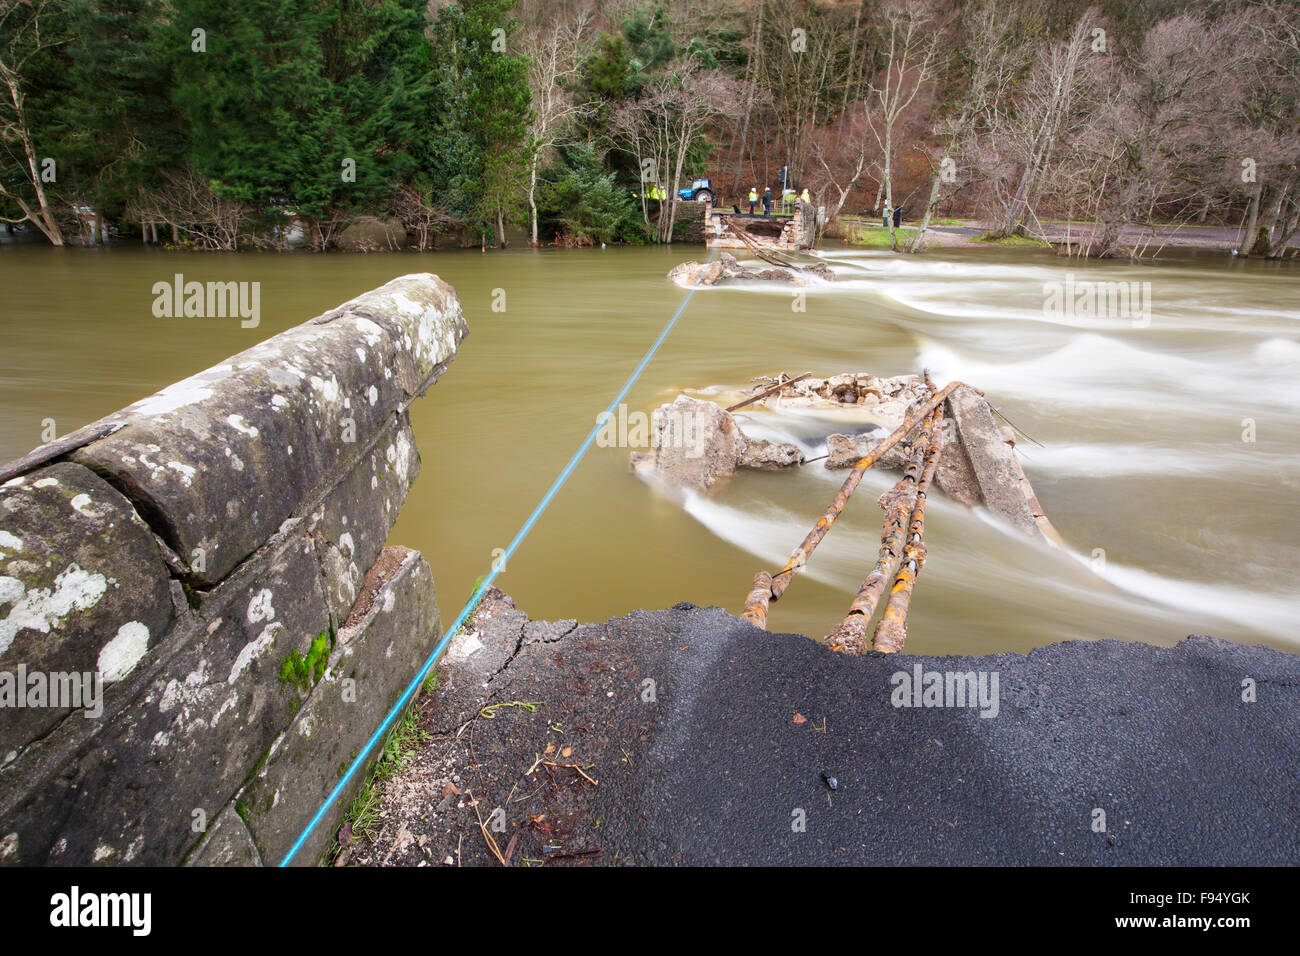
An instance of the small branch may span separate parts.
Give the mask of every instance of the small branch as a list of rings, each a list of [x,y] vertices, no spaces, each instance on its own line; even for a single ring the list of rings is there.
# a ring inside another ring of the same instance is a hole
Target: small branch
[[[594,786],[598,786],[598,782],[586,773],[581,766],[576,764],[564,763],[559,763],[551,761],[540,761],[543,766],[558,768],[565,768],[574,770],[586,780]]]

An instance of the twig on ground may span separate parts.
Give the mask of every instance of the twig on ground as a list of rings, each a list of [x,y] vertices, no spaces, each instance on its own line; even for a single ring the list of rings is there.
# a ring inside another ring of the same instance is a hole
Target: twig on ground
[[[473,795],[472,791],[468,791],[471,800],[471,804],[475,812],[479,828],[490,851],[502,866],[506,866],[505,860],[497,843],[492,835],[486,827],[479,811],[477,798]]]
[[[594,786],[598,786],[598,782],[586,773],[581,766],[576,764],[564,763],[559,763],[551,761],[541,761],[544,766],[559,768],[565,768],[574,770]]]
[[[528,702],[515,700],[513,701],[500,703],[483,707],[479,712],[479,716],[485,719],[494,719],[498,709],[506,707],[525,709],[531,713],[535,713],[538,706],[542,706],[542,702]]]

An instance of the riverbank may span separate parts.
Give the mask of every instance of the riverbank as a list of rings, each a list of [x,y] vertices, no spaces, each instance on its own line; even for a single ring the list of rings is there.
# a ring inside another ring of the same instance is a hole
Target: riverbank
[[[1042,221],[1027,235],[995,240],[983,239],[991,224],[973,219],[944,219],[926,229],[924,248],[956,248],[985,249],[1023,246],[1049,248],[1069,243],[1085,243],[1099,234],[1101,229],[1097,224],[1059,221]],[[1164,248],[1217,251],[1233,254],[1242,241],[1240,231],[1231,227],[1185,224],[1154,227],[1130,225],[1120,230],[1120,245],[1144,255],[1151,255]],[[874,248],[889,248],[889,231],[877,222],[846,217],[843,222],[843,240],[846,244]],[[897,230],[900,249],[904,249],[914,236],[919,223],[905,222]],[[1290,251],[1293,258],[1296,252],[1293,247]]]
[[[736,476],[713,493],[673,498],[628,474],[629,435],[593,450],[507,569],[498,545],[518,533],[519,499],[536,500],[587,423],[683,298],[664,277],[669,250],[629,259],[593,250],[581,258],[583,282],[557,280],[573,257],[514,253],[516,282],[506,291],[487,256],[455,256],[457,290],[435,275],[407,275],[357,297],[356,259],[275,286],[284,303],[251,328],[233,314],[164,318],[149,306],[156,279],[173,290],[178,254],[113,252],[77,260],[112,269],[113,282],[28,281],[12,297],[21,316],[1,381],[16,396],[9,421],[35,429],[50,393],[14,387],[22,374],[85,387],[98,377],[72,371],[80,348],[131,402],[66,421],[100,423],[16,466],[0,501],[6,605],[0,666],[26,674],[104,674],[99,725],[73,716],[85,697],[26,712],[0,735],[0,860],[24,863],[227,863],[314,862],[337,839],[362,862],[349,834],[377,839],[392,863],[414,843],[431,856],[512,820],[542,841],[518,860],[588,859],[594,837],[614,859],[829,862],[832,845],[910,862],[983,845],[940,840],[951,805],[972,831],[1015,832],[1006,805],[1036,817],[1021,850],[1038,847],[1094,798],[1093,809],[1147,821],[1141,863],[1167,845],[1220,854],[1206,860],[1273,862],[1204,839],[1178,801],[1189,792],[1214,814],[1243,805],[1248,834],[1291,827],[1286,767],[1295,765],[1294,657],[1222,643],[1156,649],[1203,630],[1292,650],[1294,593],[1285,514],[1291,382],[1279,381],[1239,409],[1217,379],[1197,379],[1227,417],[1217,446],[1185,375],[1187,348],[1163,378],[1149,336],[1169,330],[1115,319],[1106,336],[1140,335],[1143,374],[1069,392],[1059,364],[982,362],[968,375],[901,335],[924,312],[927,337],[944,329],[944,285],[969,305],[994,288],[999,343],[1040,324],[1058,349],[1062,323],[1033,300],[1060,265],[953,256],[915,283],[849,254],[789,337],[787,302],[750,288],[701,290],[641,382],[629,415],[694,387],[741,387],[777,367],[834,368],[850,340],[880,368],[930,367],[980,383],[1029,435],[1065,545],[1031,541],[938,494],[931,500],[926,535],[934,549],[910,623],[912,658],[836,657],[806,638],[756,632],[718,609],[635,612],[600,625],[531,622],[494,592],[463,634],[456,614],[442,684],[385,748],[377,787],[359,789],[374,757],[367,743],[442,639],[445,617],[470,590],[454,577],[496,568],[516,591],[590,620],[678,599],[736,607],[755,567],[776,567],[840,479],[824,467]],[[773,626],[818,636],[843,616],[880,517],[860,500],[894,482],[874,468],[814,562],[772,616]],[[1178,338],[1199,328],[1268,338],[1248,354],[1286,364],[1287,301],[1224,330],[1214,296],[1249,271],[1255,295],[1272,280],[1252,263],[1213,271],[1168,264],[1189,305]],[[852,844],[849,818],[812,850],[773,838],[776,821],[814,834],[807,773],[826,786],[827,806],[868,784],[880,800],[905,791],[914,822],[882,816],[893,829]],[[1144,426],[1146,449],[1107,445],[1088,410],[1091,441],[1071,443],[1051,409],[1105,399],[1108,412],[1170,403],[1164,435]],[[970,671],[976,708],[896,708],[888,683],[914,665]],[[812,454],[828,441],[826,419],[775,404],[744,407],[745,429]],[[1190,556],[1239,573],[1273,534],[1280,540],[1246,588],[1199,571],[1184,584],[1168,572]],[[1247,484],[1282,482],[1261,530],[1233,515]],[[473,453],[487,432],[508,442],[522,470]],[[1121,485],[1135,464],[1157,467],[1158,494],[1131,493]],[[709,344],[733,342],[739,306],[757,343],[739,358]],[[165,385],[152,396],[124,363],[142,358]],[[462,297],[483,336],[461,357]],[[1115,353],[1089,324],[1081,342],[1098,361]],[[430,815],[462,811],[443,848]],[[1065,862],[1090,862],[1091,842],[1063,842]],[[70,255],[22,256],[58,277]],[[1262,439],[1245,441],[1234,419],[1249,408]],[[1181,414],[1197,418],[1198,444],[1180,446]],[[1185,474],[1192,462],[1226,471],[1196,485]],[[342,284],[315,319],[284,327]],[[731,815],[714,837],[701,806]],[[1018,298],[1006,283],[1024,271],[1032,284]],[[927,267],[908,257],[888,257],[890,270]],[[103,319],[111,289],[130,303]],[[67,309],[58,337],[41,318]],[[33,352],[21,329],[36,329],[45,352]],[[270,256],[219,267],[269,268]],[[536,794],[553,801],[513,818]],[[414,402],[436,379],[437,401]],[[1270,845],[1295,846],[1290,829]],[[926,739],[956,756],[935,758]],[[508,291],[508,310],[487,305]]]
[[[981,249],[1027,247],[1048,248],[1066,243],[1083,243],[1101,231],[1097,224],[1059,221],[1042,221],[1029,235],[993,240],[982,239],[990,225],[977,219],[941,219],[927,227],[923,250],[958,248]],[[1150,255],[1163,248],[1234,252],[1241,243],[1240,231],[1229,227],[1186,224],[1153,228],[1135,225],[1122,227],[1120,235],[1121,245]],[[420,250],[414,236],[405,233],[393,222],[371,217],[343,230],[332,254],[359,254],[452,252],[460,250],[501,252],[494,246],[443,244],[427,250]],[[838,237],[847,247],[890,248],[889,231],[875,220],[841,216]],[[680,234],[668,248],[704,245],[697,203],[682,203],[688,211],[679,213]],[[0,246],[46,246],[43,238],[29,230],[11,234],[0,233]],[[85,243],[68,243],[70,249],[138,248],[139,241],[114,239],[98,247]],[[242,252],[317,255],[305,245],[280,249],[250,247]],[[907,220],[896,231],[900,250],[905,250],[920,224]],[[540,249],[589,249],[593,243],[544,242]],[[527,236],[520,230],[507,230],[512,249],[528,246]],[[168,251],[201,252],[205,250],[163,243],[156,248]],[[790,214],[772,213],[772,221],[789,220]],[[1289,257],[1294,259],[1297,249],[1292,246]],[[611,245],[654,245],[617,243]]]
[[[1300,798],[1292,771],[1300,760],[1300,656],[1193,635],[1170,649],[1135,643],[1071,641],[1031,651],[983,656],[839,655],[800,635],[765,633],[719,609],[683,604],[663,611],[639,611],[599,624],[533,621],[493,588],[443,660],[439,688],[417,704],[419,743],[372,801],[362,825],[345,828],[341,863],[364,865],[801,865],[851,864],[1044,865],[1294,865],[1300,862]],[[918,706],[897,688],[920,673],[972,673],[983,695],[974,706]]]

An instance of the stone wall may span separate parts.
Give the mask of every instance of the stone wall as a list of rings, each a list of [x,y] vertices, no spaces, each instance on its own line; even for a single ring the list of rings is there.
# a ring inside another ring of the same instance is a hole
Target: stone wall
[[[408,415],[408,406],[442,375],[468,330],[454,290],[434,275],[406,275],[105,418],[116,431],[0,485],[0,864],[80,864],[277,863],[440,638],[441,627],[431,574],[420,553],[384,544],[421,465]],[[335,806],[294,862],[311,865],[327,850],[351,792]],[[83,674],[92,706],[67,694]]]
[[[766,248],[780,251],[797,252],[812,248],[816,238],[817,210],[809,203],[798,201],[793,216],[785,217],[738,214],[725,210],[706,207],[704,232],[706,243],[710,248],[748,250],[750,245],[737,236],[732,226],[733,221],[748,232]]]

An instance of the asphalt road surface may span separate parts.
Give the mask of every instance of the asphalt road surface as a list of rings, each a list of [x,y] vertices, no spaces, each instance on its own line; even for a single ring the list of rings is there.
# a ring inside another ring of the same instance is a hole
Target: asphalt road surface
[[[509,864],[935,864],[1196,865],[1300,863],[1300,656],[1197,636],[1170,648],[1110,641],[1069,643],[988,657],[842,656],[803,636],[766,633],[722,611],[686,605],[585,626],[532,622],[494,590],[479,608],[471,633],[452,644],[440,690],[422,704],[421,720],[430,736],[408,769],[386,787],[376,834],[349,851],[350,863],[416,863],[499,864],[477,822],[483,818]],[[946,693],[914,696],[913,681],[919,667],[923,692],[929,672],[973,675],[974,706]]]

